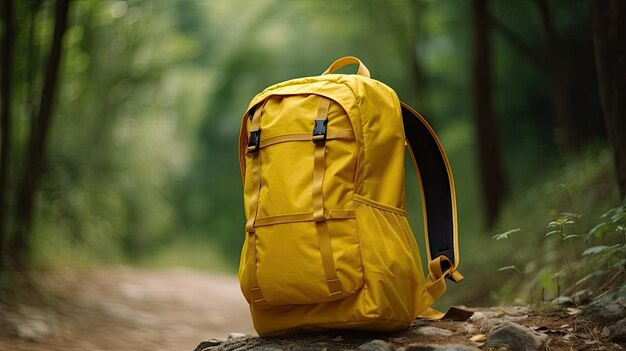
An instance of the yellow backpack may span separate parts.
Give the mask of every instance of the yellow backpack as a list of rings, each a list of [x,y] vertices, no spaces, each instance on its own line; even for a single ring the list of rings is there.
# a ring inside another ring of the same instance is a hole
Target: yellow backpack
[[[399,100],[395,92],[384,84],[371,78],[368,69],[356,57],[344,57],[334,62],[322,75],[292,80],[273,85],[254,97],[243,117],[239,139],[240,168],[243,177],[246,232],[238,274],[242,291],[250,306],[255,328],[260,336],[293,330],[327,328],[389,331],[407,328],[416,317],[439,318],[443,315],[429,308],[445,291],[445,277],[459,283],[464,278],[456,271],[459,263],[455,191],[449,163],[441,144],[432,129],[420,114]],[[407,143],[420,181],[428,256],[428,275],[424,277],[419,250],[407,219],[404,182],[405,148]],[[357,75],[331,74],[347,64],[358,64]]]

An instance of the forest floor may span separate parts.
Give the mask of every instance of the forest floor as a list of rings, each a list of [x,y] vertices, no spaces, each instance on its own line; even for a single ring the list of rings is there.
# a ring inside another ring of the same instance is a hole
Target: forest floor
[[[229,343],[221,341],[233,332],[254,335],[248,308],[235,277],[183,269],[153,271],[119,267],[82,272],[70,271],[41,273],[36,276],[38,294],[32,297],[22,296],[20,305],[14,310],[0,304],[0,350],[12,351],[125,350],[147,351],[174,350],[192,351],[201,341],[212,339],[212,344],[225,346]],[[406,346],[413,343],[434,344],[460,344],[482,347],[491,322],[503,318],[527,327],[546,336],[548,350],[606,350],[621,349],[618,345],[606,341],[606,330],[577,320],[578,308],[531,311],[524,307],[493,307],[478,310],[469,322],[435,321],[418,321],[409,331],[389,334],[355,333],[337,331],[318,334],[309,334],[269,339],[247,338],[245,349],[271,344],[281,349],[294,349],[295,344],[321,345],[320,349],[350,349],[373,339],[382,339],[396,346]]]

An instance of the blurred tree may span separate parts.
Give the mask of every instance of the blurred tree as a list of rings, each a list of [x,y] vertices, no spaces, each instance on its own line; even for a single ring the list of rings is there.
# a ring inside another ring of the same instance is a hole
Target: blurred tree
[[[487,0],[473,0],[472,12],[473,16],[473,38],[474,108],[474,116],[476,123],[476,127],[483,196],[486,205],[485,220],[488,227],[492,227],[497,218],[500,209],[507,194],[506,182],[500,156],[500,149],[498,125],[493,111],[492,96],[492,85],[490,35],[490,19]]]
[[[37,183],[41,174],[46,154],[46,149],[53,112],[53,106],[57,91],[56,86],[58,80],[62,49],[63,38],[66,31],[69,6],[69,0],[57,0],[55,8],[52,42],[44,75],[39,108],[36,118],[31,121],[32,125],[26,156],[25,167],[18,181],[15,204],[15,229],[8,249],[10,264],[16,269],[24,269],[28,266],[30,257],[33,214]]]
[[[7,0],[2,3],[0,10],[0,16],[3,25],[1,66],[0,89],[0,272],[4,267],[6,232],[6,221],[8,209],[7,199],[8,195],[8,185],[9,169],[11,150],[11,112],[12,84],[13,51],[15,32],[13,0]]]
[[[554,17],[547,0],[535,0],[547,41],[549,64],[549,68],[545,72],[548,78],[551,98],[552,109],[556,122],[557,129],[556,131],[557,135],[556,140],[567,152],[571,152],[578,147],[582,146],[579,141],[578,134],[576,130],[576,126],[572,118],[570,105],[569,82],[566,75],[564,59],[562,53],[562,46],[554,20]]]
[[[617,0],[590,0],[590,5],[594,38],[599,89],[607,129],[610,141],[613,147],[615,171],[621,200],[626,197],[626,44],[626,2]]]

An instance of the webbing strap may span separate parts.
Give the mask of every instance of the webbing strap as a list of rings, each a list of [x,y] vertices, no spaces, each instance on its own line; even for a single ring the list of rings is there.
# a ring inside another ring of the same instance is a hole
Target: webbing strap
[[[263,139],[261,139],[259,148],[263,148],[276,144],[284,142],[299,141],[310,141],[313,139],[311,133],[291,133],[287,134],[279,135]],[[354,139],[354,132],[351,130],[337,130],[339,131],[329,132],[327,134],[326,140],[337,139]]]
[[[325,169],[325,157],[326,149],[325,140],[315,143],[313,177],[312,193],[313,209],[313,219],[315,222],[323,267],[330,295],[335,295],[343,293],[342,288],[337,276],[330,239],[330,231],[324,213],[324,208],[323,185]],[[318,109],[317,120],[327,120],[330,106],[330,99],[320,96],[320,101]]]
[[[256,265],[257,260],[256,253],[256,240],[255,223],[258,211],[258,203],[261,185],[261,177],[260,173],[261,163],[260,151],[253,153],[248,153],[249,157],[252,157],[252,167],[251,171],[252,183],[254,190],[250,199],[250,214],[246,226],[246,230],[248,237],[248,262],[250,262],[248,272],[248,284],[250,291],[252,303],[256,303],[265,302],[262,293],[258,285]],[[260,123],[261,115],[264,105],[255,110],[251,123],[251,132],[256,132],[260,131]]]
[[[411,157],[415,167],[420,186],[424,216],[424,228],[429,265],[429,274],[426,285],[428,291],[436,300],[445,290],[445,278],[447,277],[456,282],[462,281],[463,277],[456,271],[459,263],[456,204],[455,189],[449,162],[441,144],[434,131],[422,116],[405,103],[401,104],[404,127]]]
[[[299,222],[308,222],[314,220],[313,212],[308,212],[304,213],[296,213],[261,217],[257,217],[255,224],[255,227],[265,226],[277,224]],[[324,211],[324,216],[326,220],[355,218],[354,210],[350,209],[336,209],[332,210],[328,210]]]

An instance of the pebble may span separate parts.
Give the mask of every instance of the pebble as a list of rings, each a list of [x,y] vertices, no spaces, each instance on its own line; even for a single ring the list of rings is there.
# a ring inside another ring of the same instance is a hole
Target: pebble
[[[357,349],[361,351],[393,351],[394,347],[390,344],[382,340],[381,340],[376,339],[369,342],[363,344],[358,347]]]
[[[421,327],[417,327],[419,328],[413,330],[413,334],[421,335],[423,336],[442,337],[454,335],[452,334],[454,333],[448,330],[436,327],[428,326],[423,326]]]
[[[579,318],[597,323],[603,326],[613,324],[626,317],[626,308],[608,298],[604,298],[595,301],[583,308]]]
[[[195,349],[194,351],[202,351],[219,345],[223,343],[224,341],[225,340],[212,338],[201,342]]]
[[[454,344],[446,345],[425,345],[414,344],[406,346],[405,351],[480,351],[480,349],[470,346]]]
[[[228,335],[228,339],[239,338],[246,337],[247,335],[243,333],[241,333],[233,332]]]
[[[484,346],[498,348],[503,347],[510,351],[537,351],[542,350],[548,339],[547,335],[539,333],[515,323],[510,322],[495,328],[487,334]]]
[[[608,328],[609,330],[609,340],[614,341],[612,342],[620,343],[624,345],[626,345],[626,318],[624,318]]]
[[[308,344],[296,345],[290,350],[295,351],[318,351],[328,349],[330,345],[328,342],[315,342],[315,343],[307,345]]]

